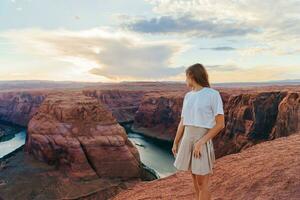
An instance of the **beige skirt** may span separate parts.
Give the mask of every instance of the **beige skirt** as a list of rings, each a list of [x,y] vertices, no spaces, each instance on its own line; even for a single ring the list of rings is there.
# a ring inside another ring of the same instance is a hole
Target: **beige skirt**
[[[175,160],[173,165],[179,170],[190,171],[194,174],[200,175],[213,174],[213,169],[215,158],[213,143],[211,139],[204,144],[206,145],[202,145],[201,154],[199,158],[195,158],[193,155],[193,151],[194,145],[197,141],[207,133],[209,129],[208,128],[186,125],[185,124],[184,133],[180,141],[178,146],[177,153],[175,156]]]

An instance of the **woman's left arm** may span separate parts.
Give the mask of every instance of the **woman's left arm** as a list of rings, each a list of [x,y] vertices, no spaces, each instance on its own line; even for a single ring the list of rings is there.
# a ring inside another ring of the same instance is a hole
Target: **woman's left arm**
[[[225,128],[225,123],[224,114],[217,114],[215,117],[215,119],[216,123],[214,127],[210,129],[209,130],[199,141],[201,144],[205,144],[206,142],[214,137],[219,133],[220,133],[221,130]]]
[[[224,114],[217,114],[215,117],[216,123],[214,127],[210,129],[209,130],[206,134],[195,143],[193,154],[196,158],[199,158],[202,147],[203,144],[204,146],[206,142],[216,136],[225,126]]]

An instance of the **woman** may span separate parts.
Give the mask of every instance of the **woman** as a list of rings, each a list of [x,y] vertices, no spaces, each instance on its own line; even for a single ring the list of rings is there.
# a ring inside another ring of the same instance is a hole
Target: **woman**
[[[178,126],[176,136],[173,144],[172,151],[175,157],[174,166],[179,170],[190,171],[192,177],[197,199],[198,200],[207,200],[211,199],[211,195],[209,191],[208,185],[210,174],[213,174],[213,168],[215,157],[212,139],[214,137],[225,127],[223,104],[220,94],[217,90],[210,88],[207,71],[201,64],[197,63],[186,69],[186,82],[188,87],[192,88],[192,90],[186,93],[183,101],[183,105],[181,115],[181,120]]]

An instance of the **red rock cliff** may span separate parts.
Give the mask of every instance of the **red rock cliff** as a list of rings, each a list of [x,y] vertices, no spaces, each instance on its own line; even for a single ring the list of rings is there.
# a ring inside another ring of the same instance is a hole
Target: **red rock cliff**
[[[47,92],[33,91],[23,91],[21,92],[0,92],[0,120],[8,121],[9,122],[24,126],[28,126],[27,125],[29,121],[36,112],[38,108],[44,99],[47,95]]]
[[[260,142],[265,141],[292,134],[300,130],[299,122],[300,108],[300,94],[296,92],[263,92],[246,94],[232,95],[230,97],[225,105],[225,116],[226,126],[224,130],[213,139],[216,152],[216,157],[238,152]]]
[[[300,129],[300,93],[293,92],[289,92],[283,99],[279,104],[278,107],[278,114],[276,118],[276,123],[274,127],[273,126],[272,131],[269,137],[272,139],[282,136],[286,136],[291,134]]]
[[[139,155],[137,150],[129,140],[123,127],[119,125],[110,112],[96,99],[85,96],[80,93],[73,93],[60,92],[62,93],[51,94],[44,100],[38,111],[29,122],[28,127],[28,138],[26,142],[26,150],[40,160],[57,166],[67,172],[72,176],[81,178],[106,177],[119,177],[125,179],[135,177],[140,177],[142,168]]]

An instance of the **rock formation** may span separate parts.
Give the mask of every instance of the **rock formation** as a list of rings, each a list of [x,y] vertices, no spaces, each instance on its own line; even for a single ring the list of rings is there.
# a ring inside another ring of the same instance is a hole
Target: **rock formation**
[[[212,199],[219,200],[245,200],[260,199],[269,200],[296,199],[300,199],[300,160],[298,155],[300,155],[300,131],[296,134],[286,136],[270,141],[263,142],[241,151],[240,153],[233,154],[217,159],[214,168],[214,173],[211,177],[209,186],[212,193]],[[140,183],[117,195],[111,200],[139,200],[146,199],[157,200],[161,199],[168,200],[190,200],[195,198],[193,187],[192,177],[189,172],[179,171],[176,173],[167,177],[145,183]]]
[[[272,131],[269,137],[271,139],[273,139],[281,136],[285,136],[289,135],[294,132],[300,130],[300,93],[293,92],[289,92],[283,99],[278,106],[278,112],[275,125],[272,129]]]
[[[260,142],[265,141],[292,134],[300,130],[299,122],[300,110],[300,93],[292,92],[279,91],[277,92],[263,92],[247,94],[232,95],[230,97],[225,105],[225,116],[226,126],[224,130],[219,134],[213,140],[217,158],[229,154],[238,152]]]
[[[37,199],[48,200],[69,199],[92,200],[92,199],[99,200],[107,200],[121,191],[139,182],[139,179],[123,180],[119,178],[109,179],[108,178],[84,179],[79,180],[71,177],[61,171],[56,169],[55,166],[41,162],[29,155],[24,153],[21,149],[12,156],[4,160],[0,160],[0,196],[4,200],[28,200]]]
[[[127,179],[141,176],[142,169],[139,154],[137,150],[128,138],[124,128],[118,124],[116,120],[112,115],[97,99],[85,96],[80,93],[72,93],[60,92],[55,94],[49,94],[40,107],[38,111],[29,122],[28,127],[28,137],[26,143],[26,150],[40,160],[50,164],[54,164],[60,169],[69,173],[72,177],[83,178],[103,177],[112,178],[117,177]]]

